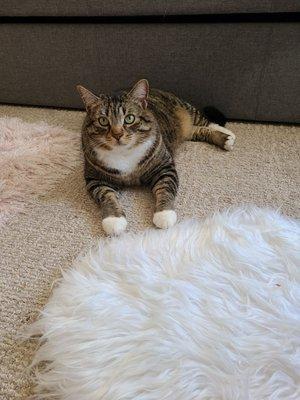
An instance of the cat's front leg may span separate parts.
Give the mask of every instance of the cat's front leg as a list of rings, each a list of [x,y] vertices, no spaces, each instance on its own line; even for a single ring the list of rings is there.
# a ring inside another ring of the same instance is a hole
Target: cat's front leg
[[[166,229],[172,226],[176,223],[177,218],[177,214],[174,210],[174,206],[175,198],[177,193],[178,185],[178,176],[174,165],[172,164],[161,169],[157,175],[154,179],[154,183],[152,187],[152,192],[154,193],[156,202],[155,206],[155,210],[153,218],[153,222],[157,227],[162,229]]]
[[[109,235],[118,235],[125,230],[127,225],[127,221],[125,217],[125,213],[119,203],[116,190],[112,187],[106,184],[102,184],[96,181],[91,181],[87,186],[89,192],[96,202],[100,205],[102,213],[102,226],[105,232]]]

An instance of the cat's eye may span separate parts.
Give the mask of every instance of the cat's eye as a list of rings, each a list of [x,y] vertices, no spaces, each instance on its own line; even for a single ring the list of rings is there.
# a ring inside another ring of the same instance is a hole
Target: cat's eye
[[[125,118],[124,120],[126,124],[132,124],[135,120],[135,116],[132,114],[128,114]]]
[[[99,120],[99,124],[104,127],[107,127],[109,124],[109,122],[107,118],[105,117],[100,117]]]

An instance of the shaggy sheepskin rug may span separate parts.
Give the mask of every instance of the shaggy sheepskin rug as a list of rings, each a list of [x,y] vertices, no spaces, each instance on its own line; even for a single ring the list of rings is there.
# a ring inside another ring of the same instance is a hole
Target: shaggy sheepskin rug
[[[63,278],[56,288],[40,319],[30,328],[30,335],[41,335],[41,345],[33,363],[37,370],[37,398],[72,400],[204,400],[213,399],[240,400],[299,400],[300,343],[299,310],[300,284],[300,227],[297,221],[287,219],[275,212],[253,208],[226,211],[202,221],[186,221],[166,231],[150,230],[141,235],[129,235],[101,242],[87,254],[76,261],[74,268],[63,273]]]
[[[27,123],[17,118],[5,118],[0,118],[0,226],[7,222],[11,217],[24,210],[24,207],[32,202],[37,196],[42,195],[50,189],[52,185],[64,177],[73,168],[79,163],[80,157],[80,134],[77,132],[72,132],[58,126],[51,126],[43,122],[37,123]]]

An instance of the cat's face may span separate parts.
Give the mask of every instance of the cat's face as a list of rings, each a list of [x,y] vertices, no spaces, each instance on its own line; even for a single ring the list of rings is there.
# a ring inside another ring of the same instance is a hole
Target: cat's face
[[[86,89],[81,86],[77,87],[84,103],[91,123],[87,130],[89,137],[92,142],[93,146],[107,150],[111,150],[119,146],[133,147],[147,140],[153,133],[153,119],[152,114],[147,111],[148,82],[145,80],[140,80],[129,93],[116,97],[112,97],[105,95],[96,96]]]

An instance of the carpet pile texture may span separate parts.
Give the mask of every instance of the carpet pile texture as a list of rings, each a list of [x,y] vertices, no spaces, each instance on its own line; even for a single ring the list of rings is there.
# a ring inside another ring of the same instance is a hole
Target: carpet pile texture
[[[9,211],[10,218],[6,218],[0,229],[0,400],[27,399],[32,392],[32,384],[26,372],[35,352],[36,344],[32,342],[20,343],[18,339],[19,332],[34,320],[47,301],[54,281],[61,276],[61,270],[67,270],[81,251],[85,251],[104,235],[101,227],[99,210],[86,193],[83,177],[82,160],[78,156],[76,141],[80,141],[80,129],[84,116],[84,112],[9,106],[0,106],[0,118],[6,118],[9,125],[9,118],[24,120],[24,132],[30,127],[33,133],[42,126],[61,126],[60,131],[66,135],[68,152],[64,153],[69,166],[58,174],[55,166],[43,171],[42,178],[51,183],[50,187],[27,192],[20,214],[20,203],[16,204],[16,211]],[[201,218],[233,205],[248,203],[275,208],[292,217],[300,217],[299,191],[300,183],[299,165],[300,143],[300,127],[266,124],[231,123],[227,126],[238,136],[234,152],[225,152],[208,144],[187,142],[179,149],[176,159],[180,182],[180,188],[176,205],[179,221],[190,217]],[[141,232],[152,226],[153,199],[148,191],[140,189],[126,189],[120,197],[126,211],[129,224],[128,229],[133,232]],[[56,152],[57,146],[49,145],[49,151]],[[57,159],[55,154],[48,155],[47,157]],[[15,193],[19,188],[13,187]]]

